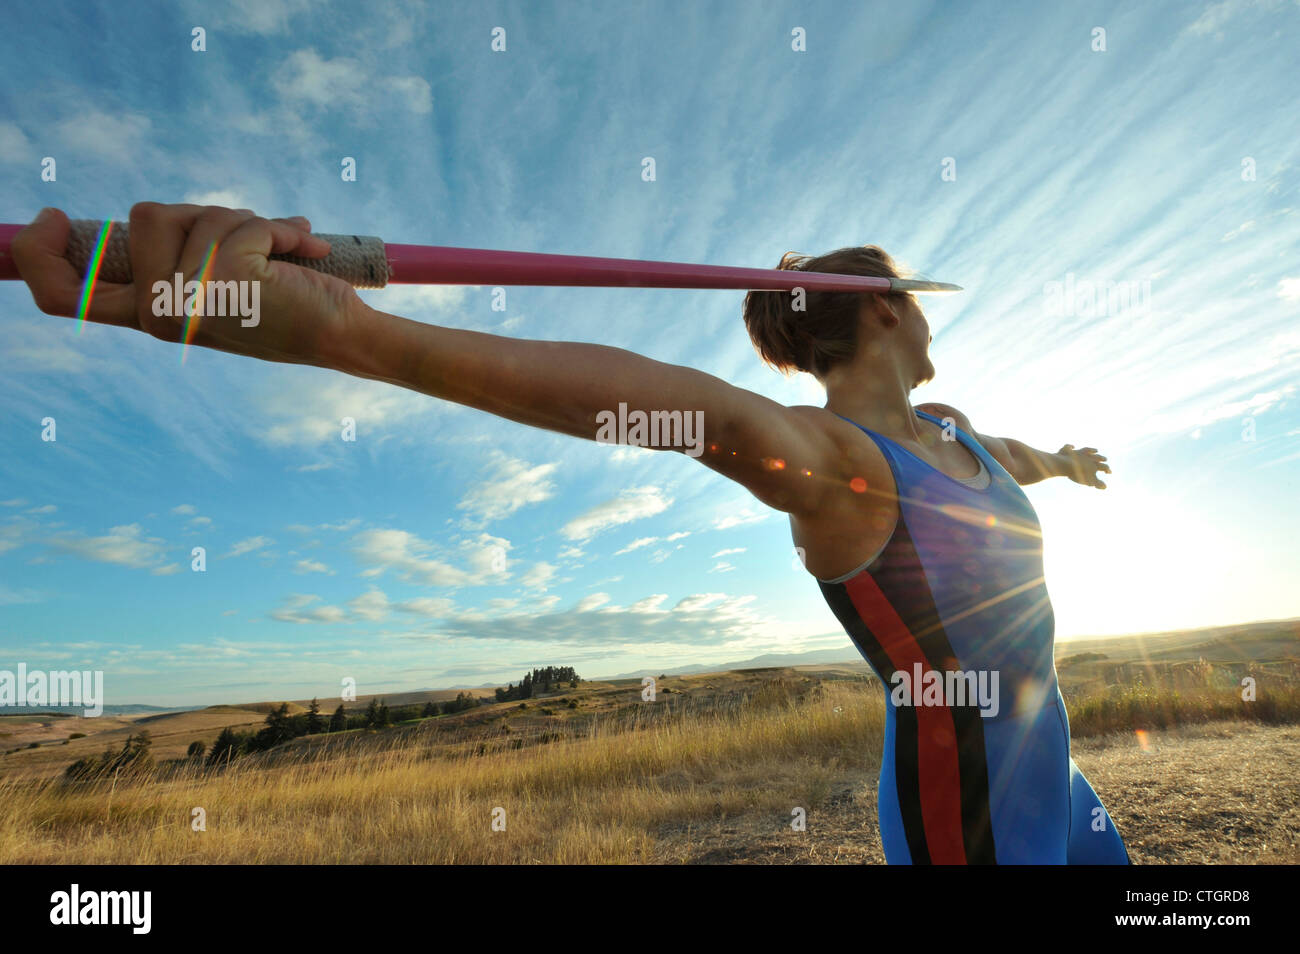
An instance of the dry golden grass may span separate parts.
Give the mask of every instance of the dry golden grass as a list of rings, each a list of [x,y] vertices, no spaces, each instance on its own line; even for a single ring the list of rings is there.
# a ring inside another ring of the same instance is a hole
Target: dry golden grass
[[[0,863],[13,864],[75,859],[81,863],[604,863],[648,860],[656,828],[723,812],[768,811],[788,816],[790,806],[823,798],[835,774],[847,768],[865,772],[878,763],[883,714],[877,697],[865,706],[861,687],[831,684],[801,704],[782,687],[755,696],[744,708],[710,715],[684,710],[678,718],[659,718],[630,729],[593,728],[586,738],[522,749],[446,757],[433,746],[393,748],[351,757],[264,766],[236,760],[227,770],[172,779],[69,788],[55,781],[0,783]],[[207,832],[191,831],[191,811],[197,806],[206,810]],[[491,830],[495,808],[505,809],[506,831]]]
[[[10,777],[0,781],[0,863],[530,863],[882,861],[875,815],[875,782],[880,760],[884,705],[880,688],[864,682],[797,680],[787,671],[745,675],[747,690],[723,699],[678,691],[671,705],[605,705],[609,718],[554,723],[574,738],[515,749],[501,722],[478,721],[459,729],[432,722],[409,731],[335,737],[333,747],[313,743],[235,761],[221,771],[192,768],[157,778],[79,786]],[[1170,725],[1230,710],[1232,693],[1208,689],[1189,693],[1153,690],[1140,697],[1106,689],[1107,698],[1081,697],[1070,705],[1076,758],[1111,810],[1137,861],[1276,861],[1293,851],[1300,810],[1293,770],[1300,736],[1297,726],[1218,722],[1170,732],[1108,731],[1117,713]],[[1240,717],[1267,711],[1270,721],[1299,722],[1295,692],[1262,695],[1268,708],[1236,710]],[[791,809],[808,810],[808,832],[790,830]],[[1268,770],[1246,768],[1254,750],[1269,752]],[[192,809],[205,809],[207,831],[191,830]],[[505,831],[492,830],[493,811],[505,812]],[[1224,839],[1224,812],[1232,813],[1234,839]],[[1219,793],[1217,780],[1231,778],[1232,792]],[[1168,759],[1149,756],[1157,743]]]

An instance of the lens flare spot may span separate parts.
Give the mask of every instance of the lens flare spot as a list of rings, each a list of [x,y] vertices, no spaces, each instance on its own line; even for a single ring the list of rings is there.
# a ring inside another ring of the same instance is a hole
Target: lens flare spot
[[[765,468],[769,470],[776,471],[784,470],[785,466],[785,462],[783,459],[773,458],[763,458],[762,462]]]
[[[1135,735],[1142,751],[1150,751],[1151,747],[1147,731],[1140,729],[1135,730]]]
[[[850,482],[850,489],[856,493],[864,493],[867,488],[866,480],[860,477],[855,477]]]

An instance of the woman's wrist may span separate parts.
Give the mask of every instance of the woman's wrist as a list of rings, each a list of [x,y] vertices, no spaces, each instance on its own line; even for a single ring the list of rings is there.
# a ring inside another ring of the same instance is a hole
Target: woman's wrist
[[[380,377],[382,355],[385,351],[384,340],[387,326],[394,318],[361,302],[342,324],[342,330],[328,335],[317,345],[314,364],[320,367],[362,377]]]

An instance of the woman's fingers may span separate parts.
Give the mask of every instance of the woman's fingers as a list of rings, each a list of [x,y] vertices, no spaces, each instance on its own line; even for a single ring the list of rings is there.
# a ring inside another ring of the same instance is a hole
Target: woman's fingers
[[[137,287],[136,312],[140,328],[156,337],[173,341],[179,340],[182,316],[153,315],[154,296],[152,290],[156,282],[162,281],[172,285],[187,238],[205,207],[189,204],[166,205],[150,202],[134,204],[129,213],[129,241],[133,280]]]
[[[302,216],[286,217],[274,218],[270,221],[282,222],[290,224],[307,232],[311,232],[311,225],[309,220]]]
[[[78,317],[80,308],[84,283],[81,276],[65,257],[71,222],[59,209],[46,209],[29,225],[15,235],[12,244],[12,254],[20,275],[28,286],[39,309],[48,314],[67,317]],[[138,327],[135,317],[134,292],[131,285],[96,282],[85,317],[91,321],[122,326]]]

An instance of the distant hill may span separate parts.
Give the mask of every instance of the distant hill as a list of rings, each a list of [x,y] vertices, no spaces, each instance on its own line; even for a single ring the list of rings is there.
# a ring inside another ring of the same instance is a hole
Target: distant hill
[[[1300,617],[1175,631],[1108,637],[1080,637],[1056,642],[1057,659],[1095,653],[1113,662],[1138,659],[1169,660],[1203,657],[1215,662],[1247,660],[1258,658],[1295,658],[1300,637]],[[853,644],[846,642],[841,647],[798,653],[768,653],[746,659],[724,662],[646,668],[632,672],[586,677],[591,681],[625,680],[662,675],[678,676],[749,669],[846,663],[861,664],[864,660]],[[219,706],[184,706],[168,707],[138,704],[103,706],[105,716],[147,716],[220,709],[265,714],[280,703],[257,701]],[[373,694],[391,706],[453,699],[459,691],[467,691],[476,696],[491,696],[494,689],[504,683],[490,682],[482,684],[394,691]],[[39,715],[47,717],[60,715],[81,716],[81,709],[62,707],[7,707],[0,708],[0,716]],[[327,716],[339,702],[337,698],[319,697],[322,710]],[[302,712],[311,700],[290,701],[290,712]],[[361,695],[346,707],[365,706],[373,696]]]
[[[743,660],[730,662],[702,664],[678,667],[645,669],[613,675],[592,677],[598,681],[625,679],[638,679],[647,676],[670,675],[685,675],[723,671],[849,662],[862,662],[862,656],[851,643],[847,643],[841,648],[818,650],[801,653],[769,653]]]
[[[192,706],[165,707],[142,704],[125,704],[121,705],[103,705],[102,710],[104,715],[116,716],[127,715],[147,715],[194,711],[204,706]],[[81,716],[84,708],[76,706],[4,706],[0,711],[4,715]]]

